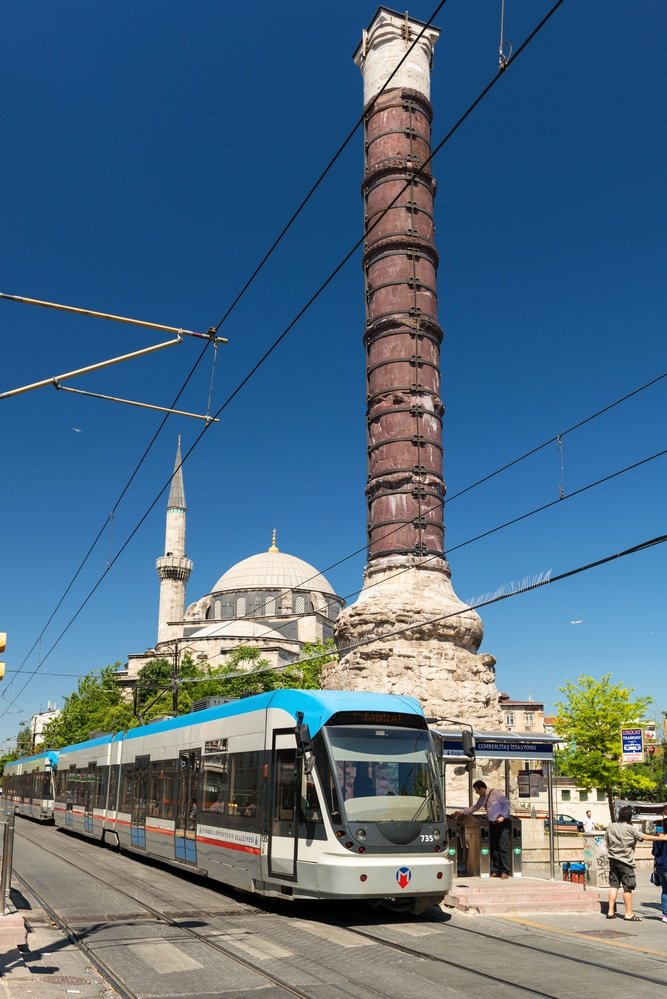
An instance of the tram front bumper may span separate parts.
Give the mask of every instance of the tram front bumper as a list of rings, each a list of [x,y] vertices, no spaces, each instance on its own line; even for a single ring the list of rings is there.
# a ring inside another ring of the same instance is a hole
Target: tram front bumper
[[[318,890],[323,894],[334,897],[355,897],[361,895],[372,898],[427,896],[443,896],[451,888],[453,873],[453,863],[443,855],[397,857],[393,858],[351,855],[336,855],[328,854],[319,859],[316,869]]]

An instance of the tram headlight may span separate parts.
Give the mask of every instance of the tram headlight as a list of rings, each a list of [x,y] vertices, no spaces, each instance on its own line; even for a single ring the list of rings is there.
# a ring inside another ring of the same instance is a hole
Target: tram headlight
[[[367,833],[365,829],[361,828],[356,831],[356,837],[357,839],[362,841],[366,839],[367,835]]]
[[[434,840],[438,840],[440,837],[440,831],[439,829],[434,827],[431,831],[431,835],[432,835]]]

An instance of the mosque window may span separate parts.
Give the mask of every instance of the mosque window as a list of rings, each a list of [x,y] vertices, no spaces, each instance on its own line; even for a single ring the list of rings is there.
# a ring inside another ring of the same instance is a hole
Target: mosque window
[[[221,619],[230,620],[234,619],[236,612],[236,602],[235,597],[232,593],[227,595],[224,595],[220,601],[220,610],[218,615]]]
[[[246,600],[245,596],[240,596],[237,601],[236,608],[236,614],[237,618],[243,618],[246,614]]]
[[[264,612],[267,616],[271,616],[275,615],[276,611],[276,600],[275,596],[268,596],[266,599]]]
[[[305,603],[305,598],[302,594],[295,595],[294,606],[294,612],[297,614],[301,614],[305,613],[306,606]]]

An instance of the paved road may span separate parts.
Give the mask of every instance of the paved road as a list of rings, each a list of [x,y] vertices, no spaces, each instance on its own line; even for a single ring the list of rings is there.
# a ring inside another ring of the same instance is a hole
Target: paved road
[[[159,866],[117,853],[49,827],[18,821],[15,848],[15,869],[46,904],[53,906],[89,950],[86,958],[52,927],[26,888],[27,920],[36,928],[24,957],[27,979],[4,973],[0,983],[9,999],[37,994],[47,999],[68,993],[96,999],[114,994],[92,967],[93,960],[109,967],[121,994],[160,999],[236,997],[251,991],[269,999],[291,995],[320,999],[422,999],[542,996],[557,999],[655,997],[667,983],[667,924],[660,923],[657,894],[648,883],[639,890],[637,911],[648,917],[641,923],[610,922],[597,914],[511,917],[478,917],[433,911],[421,919],[373,913],[359,905],[300,904],[283,906],[227,891]]]

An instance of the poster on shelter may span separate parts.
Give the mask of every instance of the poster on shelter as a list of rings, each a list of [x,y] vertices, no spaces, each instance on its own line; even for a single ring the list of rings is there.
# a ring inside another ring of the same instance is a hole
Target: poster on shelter
[[[517,777],[518,798],[527,798],[538,797],[543,792],[544,788],[543,771],[539,768],[534,770],[522,770],[518,772]]]

